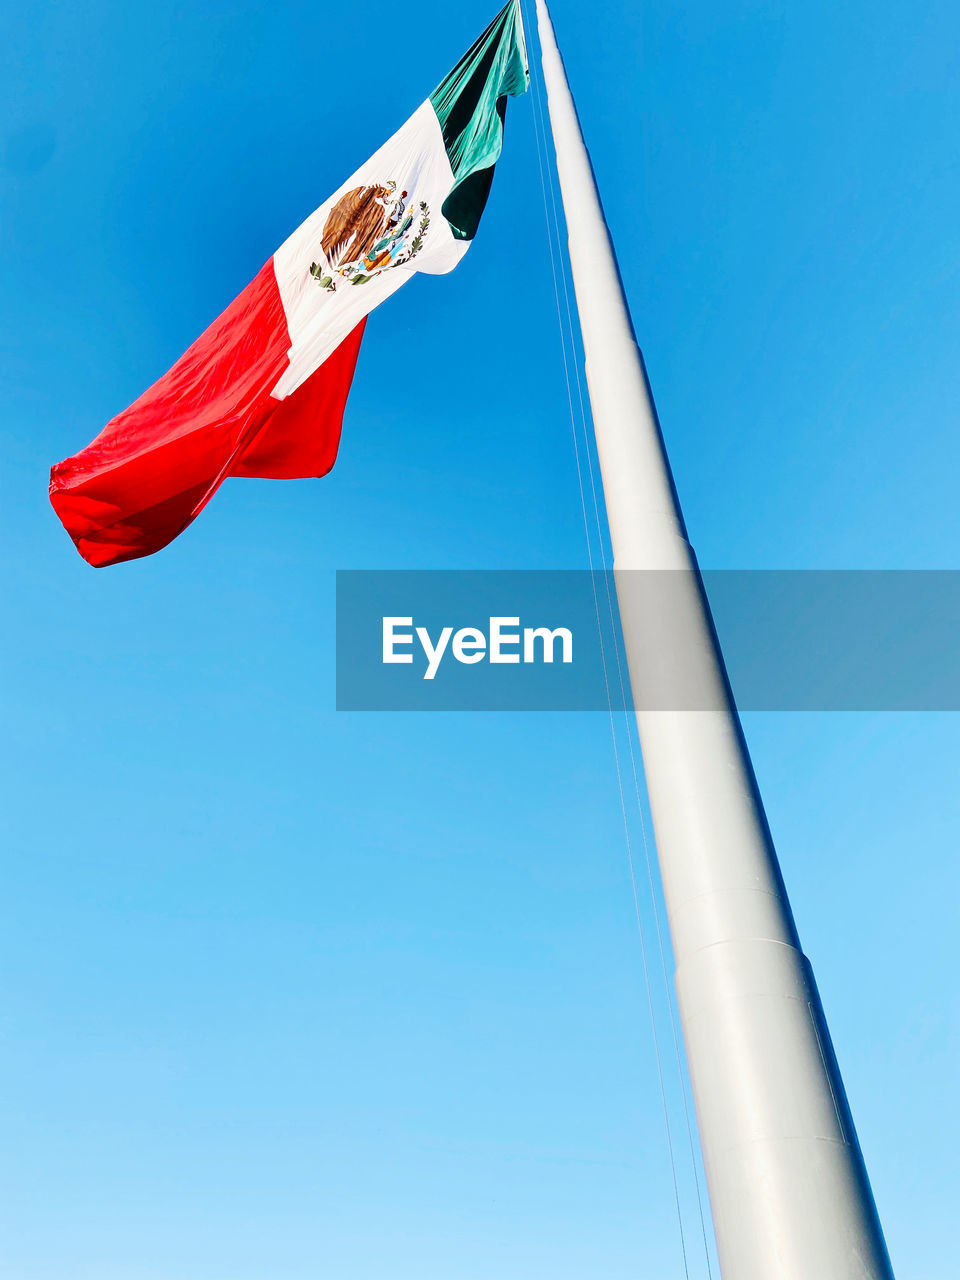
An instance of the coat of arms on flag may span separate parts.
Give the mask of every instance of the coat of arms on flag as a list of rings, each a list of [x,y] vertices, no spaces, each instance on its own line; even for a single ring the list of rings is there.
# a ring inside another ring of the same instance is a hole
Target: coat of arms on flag
[[[407,191],[397,192],[397,181],[389,180],[386,184],[355,188],[342,197],[330,212],[325,223],[321,243],[324,261],[311,263],[310,272],[324,289],[336,291],[338,277],[352,284],[361,284],[385,270],[408,262],[421,251],[430,223],[430,210],[426,201],[421,200],[409,211]]]

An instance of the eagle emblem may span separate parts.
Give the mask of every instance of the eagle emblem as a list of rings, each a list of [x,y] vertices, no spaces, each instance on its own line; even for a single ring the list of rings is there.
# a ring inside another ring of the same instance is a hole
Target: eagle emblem
[[[430,222],[430,211],[426,201],[412,202],[393,180],[386,183],[353,188],[340,197],[327,216],[321,238],[322,261],[311,263],[310,273],[324,290],[334,292],[341,282],[359,285],[388,269],[408,262],[421,251]]]

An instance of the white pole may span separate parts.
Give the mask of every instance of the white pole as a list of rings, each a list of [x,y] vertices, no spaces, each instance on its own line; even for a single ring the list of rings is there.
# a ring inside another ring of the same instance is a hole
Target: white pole
[[[688,540],[594,176],[546,4],[536,0],[543,69],[547,92],[626,647],[676,967],[675,981],[723,1280],[892,1280],[893,1274],[810,964],[802,952],[728,683],[694,554]]]

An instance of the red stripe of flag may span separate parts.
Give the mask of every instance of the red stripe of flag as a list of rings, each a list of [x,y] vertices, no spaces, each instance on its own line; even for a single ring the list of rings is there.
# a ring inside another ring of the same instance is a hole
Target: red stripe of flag
[[[289,397],[278,401],[269,394],[286,367],[290,339],[271,260],[171,368],[132,405],[110,421],[89,447],[51,468],[50,501],[84,559],[96,568],[148,555],[164,547],[189,525],[227,476],[290,478],[324,475],[333,466],[338,448],[344,408],[356,365],[364,323],[359,324],[324,363]]]

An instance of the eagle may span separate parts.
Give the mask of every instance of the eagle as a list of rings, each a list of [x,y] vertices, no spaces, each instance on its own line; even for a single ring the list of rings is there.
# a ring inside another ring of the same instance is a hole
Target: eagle
[[[402,214],[407,193],[396,194],[396,182],[354,188],[343,195],[329,213],[324,226],[321,243],[323,251],[331,267],[360,260],[370,253],[384,234],[394,226]]]

